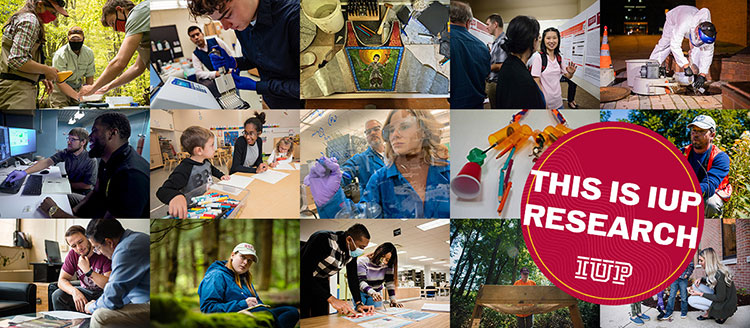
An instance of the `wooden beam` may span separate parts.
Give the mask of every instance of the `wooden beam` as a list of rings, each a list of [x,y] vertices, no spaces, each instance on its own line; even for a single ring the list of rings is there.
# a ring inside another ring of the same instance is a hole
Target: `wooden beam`
[[[471,328],[477,328],[479,327],[483,312],[483,308],[480,304],[476,304],[473,311],[471,319]]]
[[[562,304],[566,305],[573,304],[577,304],[578,300],[554,286],[512,286],[490,285],[483,285],[477,295],[477,304]]]

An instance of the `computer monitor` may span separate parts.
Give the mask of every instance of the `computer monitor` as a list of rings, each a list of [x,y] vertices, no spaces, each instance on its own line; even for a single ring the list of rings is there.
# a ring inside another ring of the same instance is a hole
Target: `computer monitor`
[[[0,164],[8,160],[11,156],[10,144],[8,127],[0,126]]]
[[[45,240],[45,252],[47,257],[48,263],[53,264],[57,264],[62,263],[62,261],[58,242],[50,240]]]
[[[36,131],[32,129],[17,128],[11,127],[9,129],[10,155],[13,156],[17,156],[36,152]]]

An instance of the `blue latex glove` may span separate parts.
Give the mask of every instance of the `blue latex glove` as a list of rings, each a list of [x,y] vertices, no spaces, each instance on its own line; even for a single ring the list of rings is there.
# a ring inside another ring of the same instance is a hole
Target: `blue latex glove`
[[[213,66],[216,71],[221,67],[224,67],[228,72],[230,69],[234,69],[238,66],[234,57],[228,55],[228,54],[224,49],[217,45],[211,48],[209,52],[209,57]],[[214,48],[220,52],[220,56],[213,53]]]
[[[321,157],[312,167],[309,174],[304,178],[304,184],[310,187],[311,192],[315,201],[316,205],[321,206],[325,205],[336,193],[340,188],[342,173],[336,159],[334,158]]]
[[[232,75],[235,85],[237,89],[248,90],[256,90],[256,81],[250,78],[240,76],[236,71],[232,71]]]
[[[22,170],[15,170],[8,174],[8,182],[12,183],[14,182],[22,179],[28,175],[27,172],[26,172]]]

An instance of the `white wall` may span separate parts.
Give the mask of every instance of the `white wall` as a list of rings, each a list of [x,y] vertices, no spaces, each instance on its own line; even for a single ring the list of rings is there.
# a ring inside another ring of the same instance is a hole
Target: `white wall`
[[[191,54],[196,47],[190,39],[187,33],[187,29],[193,25],[200,27],[205,33],[204,24],[211,22],[209,18],[201,18],[193,19],[186,8],[178,8],[180,9],[154,10],[151,11],[151,27],[157,27],[162,26],[175,25],[178,33],[179,39],[183,49],[183,53],[186,58],[191,58]],[[220,37],[230,46],[237,43],[235,33],[231,30],[220,30]]]

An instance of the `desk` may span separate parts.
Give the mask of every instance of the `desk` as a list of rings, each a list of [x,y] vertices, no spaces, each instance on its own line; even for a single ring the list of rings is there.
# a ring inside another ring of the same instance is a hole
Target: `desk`
[[[0,217],[5,218],[48,218],[47,214],[38,209],[39,206],[46,197],[52,198],[60,209],[72,215],[72,210],[66,194],[62,193],[45,193],[46,187],[43,187],[42,194],[37,196],[31,195],[22,195],[23,185],[16,194],[12,194],[0,193]],[[52,166],[47,169],[50,173],[42,175],[38,173],[32,175],[41,175],[45,184],[49,182],[63,183],[68,180],[62,177],[59,166]],[[24,170],[30,166],[19,166],[18,168],[10,167],[0,170],[0,183],[4,180],[9,173],[16,169],[20,170]],[[70,191],[70,186],[68,181],[66,190]],[[28,180],[28,176],[24,183],[24,186]]]
[[[300,322],[302,328],[314,328],[333,327],[350,328],[359,327],[358,323],[355,323],[341,317],[337,313],[325,316],[321,316],[303,319]],[[450,314],[447,312],[439,312],[423,311],[425,312],[436,313],[437,315],[409,325],[405,326],[410,328],[423,327],[435,328],[442,327],[450,327]],[[420,310],[423,304],[428,303],[433,303],[448,304],[448,302],[439,302],[419,300],[420,301],[415,301],[403,302],[404,307],[413,310]]]
[[[300,170],[278,170],[289,174],[275,184],[271,184],[257,179],[253,180],[240,194],[234,197],[241,199],[248,196],[244,207],[238,218],[263,218],[267,219],[271,218],[275,219],[282,218],[299,218],[299,194],[300,174]],[[256,174],[238,172],[238,175],[251,177]],[[209,192],[224,192],[217,190],[209,190]]]

